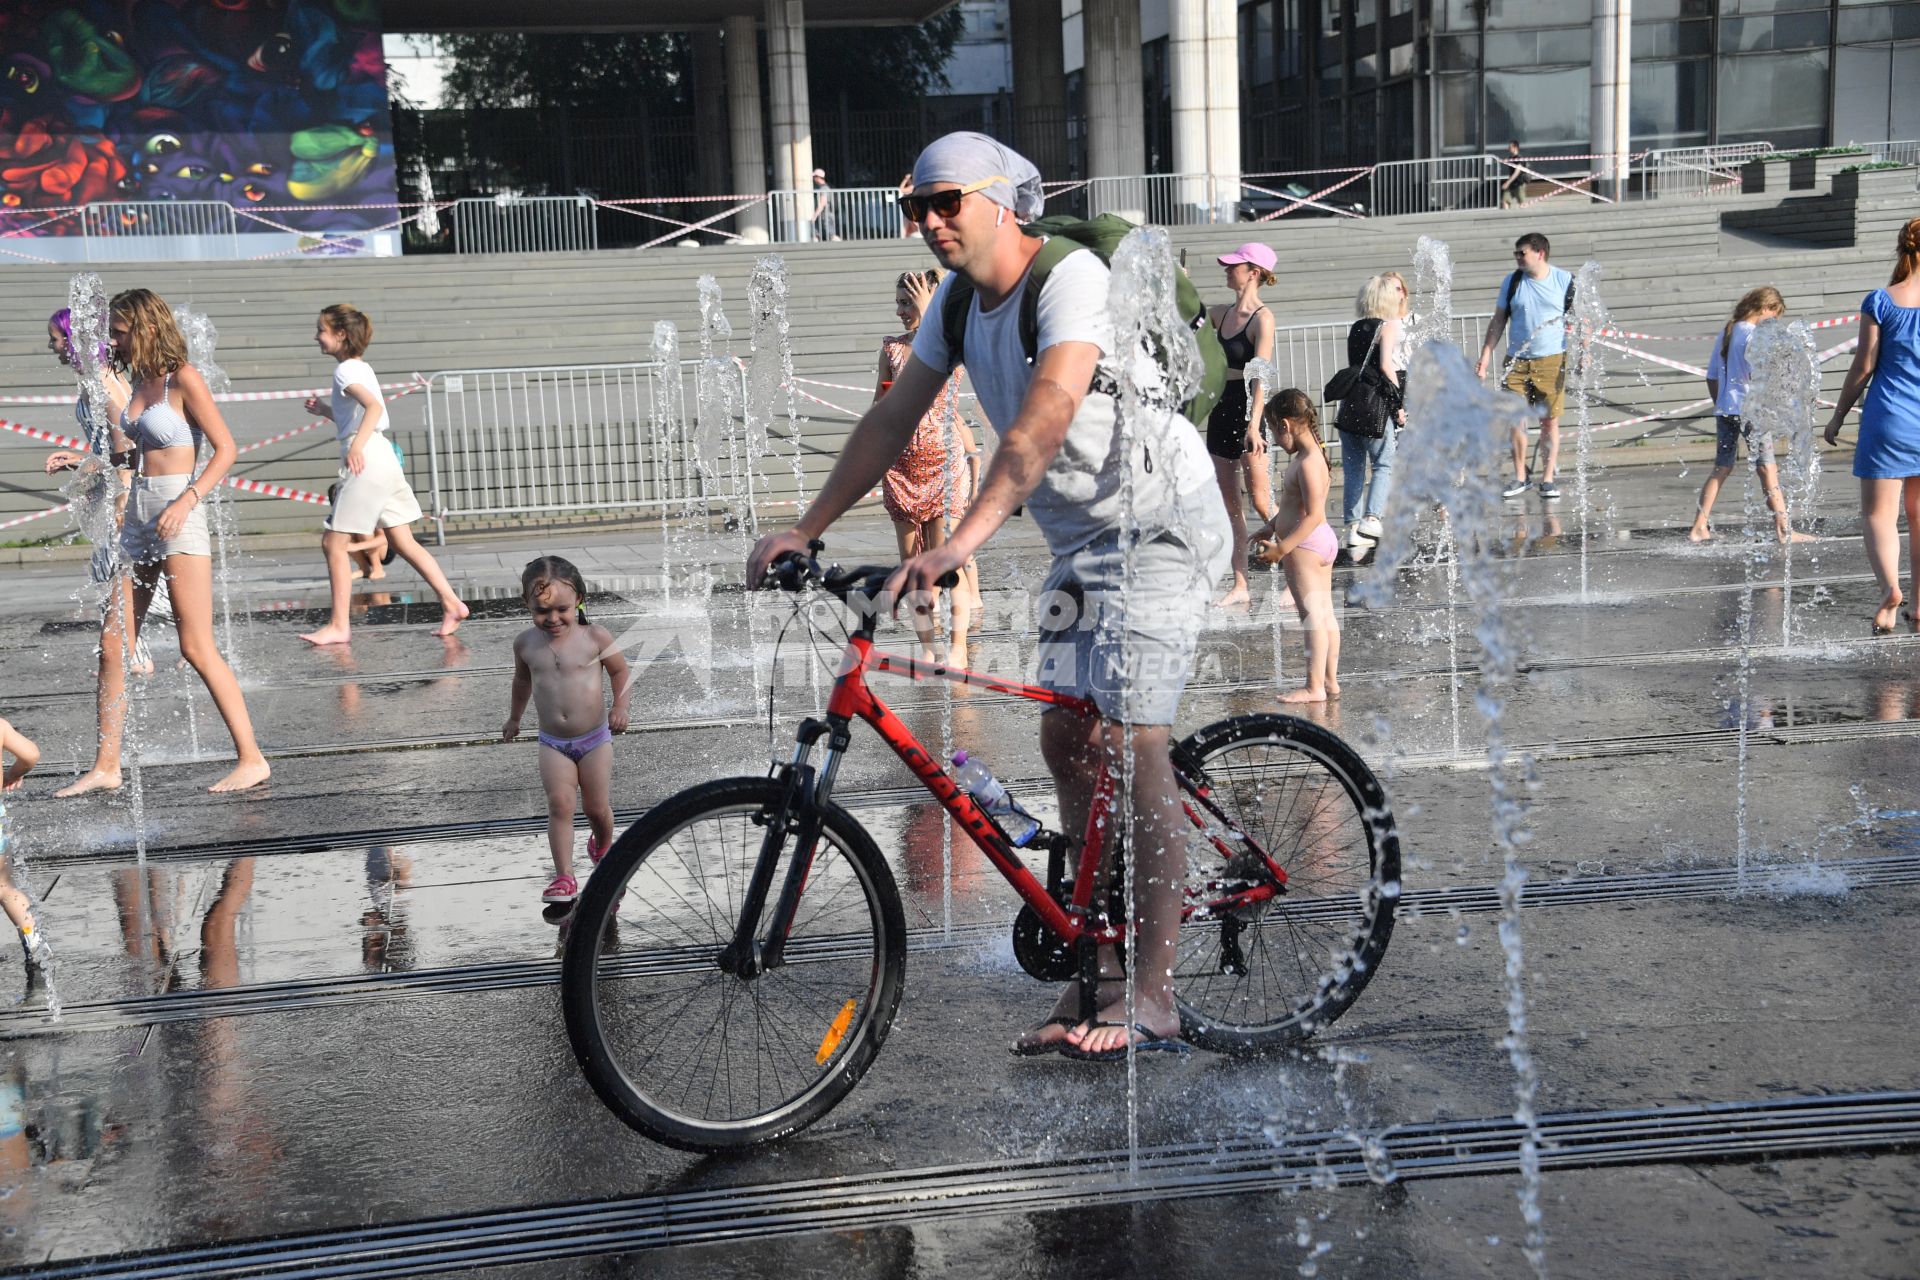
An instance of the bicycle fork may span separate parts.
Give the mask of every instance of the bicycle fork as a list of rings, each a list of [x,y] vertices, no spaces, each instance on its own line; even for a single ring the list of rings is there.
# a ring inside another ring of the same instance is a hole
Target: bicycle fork
[[[784,949],[817,848],[821,827],[820,810],[830,795],[840,761],[850,742],[849,723],[842,717],[829,717],[829,722],[808,718],[799,726],[793,758],[776,774],[784,789],[777,809],[758,818],[766,826],[758,857],[745,892],[733,939],[716,957],[717,967],[746,981],[784,964]],[[782,849],[791,834],[793,851],[762,942],[760,924],[777,871]],[[824,736],[828,741],[828,759],[818,775],[809,761],[814,745]]]

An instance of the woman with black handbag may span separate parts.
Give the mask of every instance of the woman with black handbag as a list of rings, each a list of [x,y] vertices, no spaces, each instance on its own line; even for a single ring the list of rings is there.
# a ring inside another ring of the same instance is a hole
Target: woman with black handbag
[[[1405,285],[1394,272],[1370,277],[1356,298],[1357,318],[1347,334],[1349,368],[1335,378],[1344,391],[1335,420],[1342,448],[1343,508],[1349,551],[1358,554],[1379,541],[1383,534],[1381,519],[1389,493],[1397,427],[1403,423],[1403,375],[1397,367],[1403,319],[1407,304]]]

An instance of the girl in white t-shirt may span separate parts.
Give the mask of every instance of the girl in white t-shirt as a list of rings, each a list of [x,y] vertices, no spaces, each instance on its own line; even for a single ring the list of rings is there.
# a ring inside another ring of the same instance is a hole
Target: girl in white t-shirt
[[[332,511],[323,526],[322,548],[327,561],[331,588],[331,616],[328,624],[300,638],[319,646],[348,642],[352,571],[351,546],[383,529],[394,552],[412,566],[438,595],[444,618],[435,635],[450,636],[468,615],[468,609],[453,590],[433,556],[412,536],[409,525],[423,515],[386,433],[388,424],[378,378],[361,357],[371,341],[372,322],[355,307],[337,304],[321,311],[314,335],[319,348],[338,362],[329,401],[310,398],[304,403],[307,411],[335,422],[341,454],[338,489]]]

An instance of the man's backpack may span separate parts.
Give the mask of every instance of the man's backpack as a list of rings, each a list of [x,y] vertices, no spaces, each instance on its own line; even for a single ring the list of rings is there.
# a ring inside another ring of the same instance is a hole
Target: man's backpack
[[[1107,263],[1135,224],[1113,214],[1104,214],[1087,221],[1065,216],[1041,218],[1021,228],[1030,236],[1047,238],[1027,273],[1019,318],[1022,343],[1029,364],[1038,356],[1038,300],[1050,272],[1069,255],[1081,249],[1090,250]],[[1226,355],[1193,283],[1183,271],[1175,271],[1176,307],[1191,325],[1202,362],[1202,384],[1181,411],[1191,422],[1203,425],[1223,393],[1226,380]],[[942,324],[950,358],[956,366],[964,362],[964,334],[975,291],[971,282],[958,274],[950,283],[943,307]]]
[[[1524,269],[1515,269],[1508,278],[1499,296],[1505,299],[1505,309],[1511,314],[1515,291],[1524,274]],[[1576,295],[1577,279],[1570,277],[1563,301],[1563,309],[1559,319],[1563,321],[1572,314]],[[1531,336],[1527,345],[1531,346]]]

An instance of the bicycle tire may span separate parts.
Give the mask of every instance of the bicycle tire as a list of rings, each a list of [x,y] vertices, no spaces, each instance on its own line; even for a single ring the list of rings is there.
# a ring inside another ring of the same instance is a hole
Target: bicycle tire
[[[1265,903],[1231,912],[1235,921],[1191,920],[1182,926],[1174,986],[1185,1038],[1202,1048],[1229,1054],[1257,1054],[1296,1045],[1334,1021],[1353,1003],[1376,970],[1391,938],[1400,886],[1400,843],[1385,790],[1365,763],[1338,735],[1310,722],[1275,712],[1234,717],[1200,729],[1177,744],[1172,755],[1184,787],[1203,785],[1234,827],[1256,840],[1289,876],[1285,893]],[[1222,854],[1206,830],[1195,829],[1187,851],[1187,902],[1205,902],[1208,885],[1222,881]],[[1242,972],[1232,973],[1227,929],[1234,929]]]
[[[839,805],[822,805],[820,841],[786,945],[786,963],[744,981],[714,963],[738,923],[738,893],[753,868],[765,830],[754,819],[778,810],[786,790],[776,778],[727,778],[693,788],[658,804],[618,838],[591,878],[576,910],[562,965],[562,1000],[569,1042],[582,1069],[600,1099],[628,1125],[663,1144],[698,1153],[724,1152],[773,1141],[817,1121],[845,1097],[872,1063],[892,1023],[904,982],[906,930],[894,879],[868,832]],[[788,840],[761,920],[770,917],[792,851]]]

